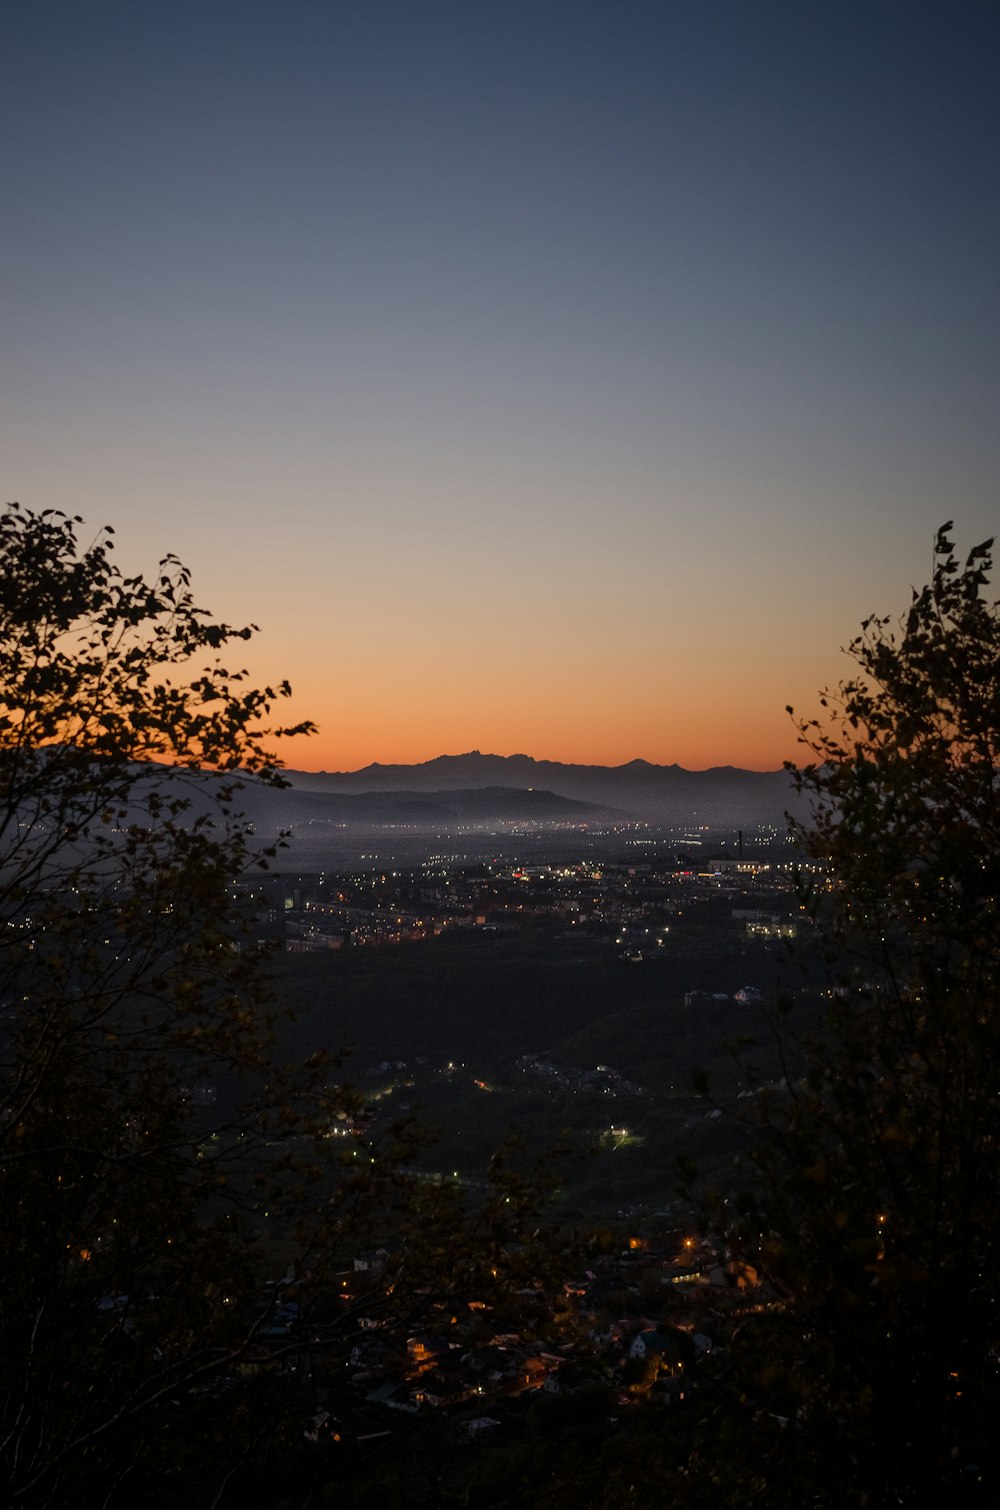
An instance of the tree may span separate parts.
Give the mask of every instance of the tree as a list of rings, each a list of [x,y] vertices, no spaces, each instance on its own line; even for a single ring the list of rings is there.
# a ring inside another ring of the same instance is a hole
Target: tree
[[[277,761],[268,748],[270,710],[290,689],[253,689],[218,656],[253,631],[217,623],[194,603],[186,569],[168,557],[154,582],[122,575],[113,562],[110,529],[81,548],[73,520],[51,510],[35,515],[14,505],[0,519],[0,1195],[2,1200],[0,1454],[7,1498],[14,1503],[63,1503],[71,1494],[110,1493],[138,1461],[155,1461],[146,1432],[169,1437],[151,1407],[200,1375],[206,1377],[241,1344],[227,1320],[251,1287],[239,1211],[253,1212],[253,1179],[273,1187],[288,1133],[315,1134],[334,1100],[317,1073],[272,1070],[272,1030],[257,953],[244,937],[234,884],[252,858],[235,805],[241,780],[278,781]]]
[[[930,1491],[954,1503],[989,1499],[996,1492],[1000,1265],[1000,1019],[998,1013],[1000,838],[997,775],[1000,752],[1000,613],[987,597],[992,541],[976,547],[959,565],[948,524],[937,534],[932,581],[916,593],[902,622],[871,617],[850,647],[856,674],[822,698],[821,714],[798,725],[811,758],[792,773],[811,814],[794,825],[803,853],[825,870],[804,892],[834,961],[831,1005],[821,1030],[810,1040],[807,1076],[763,1102],[757,1148],[758,1193],[733,1236],[781,1286],[783,1305],[747,1324],[733,1352],[735,1375],[754,1422],[741,1440],[746,1484],[771,1503],[898,1505],[924,1503]]]
[[[110,529],[81,546],[75,518],[11,506],[0,518],[0,1254],[0,1494],[17,1507],[189,1503],[245,1503],[247,1471],[260,1482],[273,1444],[299,1444],[282,1482],[317,1471],[302,1442],[321,1368],[343,1389],[344,1365],[367,1317],[397,1349],[428,1308],[478,1295],[512,1304],[531,1262],[523,1237],[537,1226],[542,1187],[524,1179],[517,1154],[495,1157],[484,1195],[419,1184],[405,1170],[416,1138],[408,1122],[377,1129],[335,1061],[317,1052],[290,1066],[280,1062],[279,1026],[245,879],[259,855],[238,810],[246,782],[283,783],[271,739],[311,728],[270,728],[272,713],[290,688],[256,688],[221,658],[254,631],[216,622],[194,602],[186,569],[170,556],[153,581],[123,576],[114,564]],[[353,1256],[381,1241],[390,1249],[368,1274],[353,1274]]]

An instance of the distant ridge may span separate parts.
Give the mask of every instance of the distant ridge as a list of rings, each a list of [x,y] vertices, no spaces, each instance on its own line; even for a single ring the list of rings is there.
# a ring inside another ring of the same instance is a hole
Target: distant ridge
[[[703,822],[733,826],[757,823],[780,823],[796,800],[786,771],[755,772],[724,765],[694,772],[675,764],[657,765],[639,758],[619,766],[583,765],[536,759],[523,753],[503,756],[473,751],[464,754],[439,756],[425,762],[408,765],[386,765],[376,762],[354,772],[286,772],[294,789],[344,795],[389,792],[416,794],[455,793],[461,789],[508,788],[523,792],[541,789],[576,802],[595,804],[661,822]]]
[[[299,773],[285,772],[293,784],[281,788],[248,777],[238,784],[232,811],[263,837],[325,824],[343,827],[401,826],[422,829],[446,829],[480,823],[611,823],[627,821],[630,814],[592,801],[569,798],[539,787],[525,788],[499,784],[449,789],[412,786],[359,791],[330,790],[300,783]],[[212,772],[192,773],[151,763],[136,767],[144,779],[185,800],[190,819],[217,816],[217,798],[227,780]]]
[[[320,822],[346,824],[401,824],[423,826],[445,826],[461,823],[494,821],[577,822],[622,820],[629,815],[600,804],[572,799],[537,788],[528,790],[506,786],[464,787],[451,790],[387,789],[346,792],[304,788],[295,780],[291,789],[278,790],[248,784],[241,793],[239,804],[253,822],[292,827]]]

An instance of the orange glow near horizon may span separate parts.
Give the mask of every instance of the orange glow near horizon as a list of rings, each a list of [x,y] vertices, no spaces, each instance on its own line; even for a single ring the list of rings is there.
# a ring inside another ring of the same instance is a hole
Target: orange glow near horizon
[[[616,617],[575,613],[572,595],[557,586],[550,591],[551,622],[492,606],[418,610],[405,599],[374,609],[349,596],[323,608],[334,624],[328,634],[308,635],[297,623],[295,607],[274,590],[261,634],[245,650],[250,678],[273,685],[288,676],[295,696],[274,710],[281,724],[310,719],[318,728],[314,736],[284,743],[280,756],[291,769],[349,771],[371,764],[417,764],[448,753],[520,754],[563,763],[616,766],[638,759],[695,770],[724,765],[770,771],[804,754],[787,704],[812,715],[820,688],[838,683],[850,669],[828,619],[813,614],[790,643],[783,614],[765,615],[765,605],[745,605],[736,594],[709,613],[675,593],[673,612],[627,603]]]
[[[340,668],[335,685],[309,667],[293,678],[295,696],[278,710],[283,723],[310,717],[318,726],[315,736],[281,742],[280,755],[286,767],[312,771],[353,771],[371,763],[407,765],[472,751],[505,756],[520,754],[562,763],[616,766],[637,759],[696,770],[726,764],[754,770],[773,770],[804,753],[784,704],[795,697],[796,688],[778,690],[778,675],[737,686],[706,668],[700,688],[695,677],[665,677],[661,696],[647,676],[619,677],[588,691],[585,674],[521,685],[516,676],[477,684],[472,668],[465,668],[471,679],[466,689],[452,676],[426,674],[418,679],[369,664]],[[798,689],[800,706],[811,708],[816,690],[806,682]]]
[[[411,764],[474,750],[580,764],[620,765],[636,759],[697,769],[725,765],[769,771],[803,755],[787,705],[812,716],[822,688],[836,685],[851,669],[840,649],[872,607],[907,602],[909,581],[920,580],[922,541],[916,537],[910,557],[871,554],[854,573],[819,574],[811,560],[816,531],[790,539],[781,554],[759,540],[749,520],[731,526],[725,555],[713,549],[710,528],[695,522],[678,529],[672,550],[658,538],[620,541],[604,517],[572,555],[523,523],[519,550],[498,551],[486,528],[468,523],[464,555],[430,549],[416,525],[398,523],[384,539],[369,533],[363,546],[339,547],[332,524],[317,524],[282,565],[274,565],[272,520],[246,514],[239,574],[233,572],[228,540],[208,536],[191,521],[173,531],[177,552],[193,569],[200,599],[219,617],[236,624],[253,615],[262,632],[236,651],[254,683],[292,682],[294,698],[274,711],[283,724],[311,719],[319,732],[280,751],[286,766],[308,770],[351,771],[372,764]]]
[[[543,716],[544,709],[526,707],[477,722],[460,711],[437,715],[429,705],[420,719],[410,718],[403,728],[385,709],[355,705],[315,720],[319,726],[315,736],[280,742],[280,758],[289,768],[313,771],[353,771],[371,763],[405,765],[422,763],[439,756],[473,752],[505,756],[520,754],[560,763],[615,766],[639,759],[662,765],[678,764],[693,771],[726,764],[753,770],[773,770],[802,755],[796,734],[786,714],[755,729],[744,727],[738,738],[719,716],[688,714],[684,726],[671,733],[653,727],[654,720],[639,719],[611,728],[599,716],[589,728],[587,714],[561,722]],[[293,710],[307,709],[304,700],[296,696]],[[518,724],[517,713],[524,713],[524,724]]]

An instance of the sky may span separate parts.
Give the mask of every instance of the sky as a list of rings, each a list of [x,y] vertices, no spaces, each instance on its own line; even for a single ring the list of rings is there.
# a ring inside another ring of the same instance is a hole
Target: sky
[[[150,572],[168,551],[189,565],[200,600],[223,619],[262,627],[242,656],[255,679],[294,682],[293,716],[313,718],[320,733],[284,752],[296,768],[342,770],[472,750],[613,765],[633,759],[771,769],[798,752],[786,704],[813,713],[818,691],[850,670],[842,651],[868,613],[901,611],[929,574],[934,529],[950,518],[965,549],[1000,526],[1000,195],[999,11],[994,3],[563,0],[38,0],[3,11],[0,48],[0,449],[5,497],[114,525],[122,568]]]

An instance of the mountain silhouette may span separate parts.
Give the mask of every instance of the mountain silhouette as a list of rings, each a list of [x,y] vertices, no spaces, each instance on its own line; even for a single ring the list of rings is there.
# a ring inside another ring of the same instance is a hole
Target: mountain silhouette
[[[335,795],[390,793],[449,797],[453,803],[459,790],[506,789],[527,794],[540,791],[575,802],[593,804],[644,819],[670,823],[702,822],[730,826],[783,822],[784,814],[796,801],[786,771],[756,772],[725,765],[694,772],[676,764],[657,765],[639,758],[619,766],[581,765],[536,759],[523,753],[503,756],[472,751],[464,754],[439,756],[425,762],[408,765],[384,765],[376,762],[353,772],[286,772],[294,789]]]

